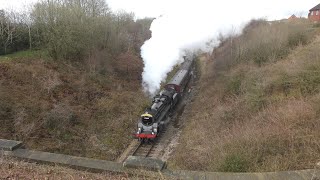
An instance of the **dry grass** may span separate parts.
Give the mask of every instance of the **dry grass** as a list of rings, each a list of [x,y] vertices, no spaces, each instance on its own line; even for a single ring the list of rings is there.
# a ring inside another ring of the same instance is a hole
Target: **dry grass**
[[[313,168],[320,157],[319,109],[320,97],[320,37],[313,38],[318,29],[310,29],[311,25],[306,22],[297,22],[297,24],[276,23],[270,24],[262,21],[249,24],[242,36],[233,38],[232,44],[229,37],[214,51],[213,59],[206,61],[207,73],[201,78],[199,95],[192,105],[192,115],[186,118],[186,124],[178,147],[173,157],[170,161],[170,165],[182,169],[237,172],[274,171]],[[233,53],[239,52],[235,55],[230,53],[233,47]]]
[[[137,174],[119,173],[106,172],[100,173],[94,173],[83,170],[77,170],[66,167],[64,167],[57,165],[46,165],[21,161],[13,158],[2,156],[0,154],[0,179],[6,179],[15,180],[22,179],[26,180],[41,179],[47,180],[51,179],[56,180],[76,180],[85,179],[104,180],[108,179],[112,180],[117,179],[121,180],[130,179],[164,179],[172,179],[174,178],[169,178],[160,173],[142,171],[135,173]]]
[[[141,88],[141,81],[137,74],[141,74],[143,64],[137,55],[128,53],[112,59],[110,66],[104,67],[100,64],[100,70],[93,71],[91,67],[87,67],[83,64],[74,64],[62,62],[54,62],[47,60],[24,58],[19,57],[11,61],[0,62],[0,120],[2,124],[0,128],[0,138],[20,140],[26,144],[27,148],[45,151],[110,160],[114,160],[132,140],[131,134],[134,130],[137,118],[144,108],[148,100],[144,95]],[[133,61],[136,66],[127,66]],[[122,61],[121,66],[115,62]],[[127,73],[131,73],[128,79]]]
[[[124,174],[119,175],[108,173],[92,173],[83,171],[79,171],[64,167],[57,166],[41,165],[34,163],[30,163],[9,158],[4,157],[0,157],[0,179],[55,179],[59,180],[66,179],[70,180],[79,179],[130,179],[128,175],[122,175]]]

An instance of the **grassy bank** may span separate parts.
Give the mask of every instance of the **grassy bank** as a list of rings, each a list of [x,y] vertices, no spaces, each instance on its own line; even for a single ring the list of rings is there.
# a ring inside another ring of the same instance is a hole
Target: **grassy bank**
[[[12,158],[4,157],[0,156],[0,179],[53,179],[60,180],[64,179],[68,180],[81,179],[102,179],[100,180],[107,179],[129,179],[129,175],[123,174],[118,175],[106,172],[107,173],[93,173],[71,169],[66,167],[45,165],[41,165],[36,163],[31,163],[17,160]]]
[[[169,165],[183,169],[234,172],[274,171],[313,168],[320,157],[320,134],[319,130],[320,96],[320,44],[319,31],[306,21],[286,22],[268,22],[260,20],[250,22],[245,28],[242,35],[238,36],[225,37],[218,48],[213,51],[211,58],[201,62],[206,63],[202,71],[202,76],[200,82],[200,92],[192,105],[192,114],[185,119],[186,123],[180,140],[180,144],[171,159]]]
[[[114,160],[132,140],[131,134],[134,130],[136,121],[148,101],[141,90],[141,82],[142,62],[138,56],[131,52],[125,53],[117,57],[101,56],[101,59],[108,59],[108,64],[99,65],[99,68],[93,69],[92,63],[73,63],[66,61],[53,61],[49,59],[38,57],[39,53],[29,52],[8,55],[9,60],[0,61],[0,138],[20,140],[26,144],[27,148],[45,151],[110,160]],[[127,63],[136,65],[129,67]]]
[[[46,51],[42,50],[27,50],[25,51],[21,51],[11,54],[5,55],[1,55],[0,58],[0,62],[9,61],[14,60],[12,59],[27,58],[38,58],[48,59],[49,57],[48,53]]]

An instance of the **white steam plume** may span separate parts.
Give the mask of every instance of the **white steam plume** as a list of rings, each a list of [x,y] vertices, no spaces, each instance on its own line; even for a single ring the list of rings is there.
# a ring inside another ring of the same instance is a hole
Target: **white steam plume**
[[[145,42],[141,49],[141,54],[145,65],[143,75],[143,85],[146,92],[150,94],[154,94],[159,89],[161,81],[165,79],[166,75],[181,58],[183,50],[187,48],[194,49],[203,48],[208,40],[213,39],[213,47],[219,43],[217,39],[220,33],[224,35],[231,32],[235,33],[239,33],[245,23],[254,18],[265,18],[272,20],[286,18],[295,13],[298,16],[306,16],[309,9],[318,4],[318,0],[311,0],[307,2],[299,0],[271,0],[267,1],[247,0],[237,1],[225,0],[221,1],[201,0],[193,0],[187,1],[183,0],[163,0],[163,3],[167,3],[167,9],[162,16],[154,20],[151,26],[152,38]]]

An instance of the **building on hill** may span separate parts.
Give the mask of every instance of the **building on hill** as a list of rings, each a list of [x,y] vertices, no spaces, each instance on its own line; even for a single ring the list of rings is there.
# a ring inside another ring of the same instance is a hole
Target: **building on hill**
[[[297,19],[298,17],[294,14],[287,19],[290,21],[292,21]]]
[[[289,20],[292,19],[296,19],[298,17],[294,14],[288,18]]]
[[[309,10],[308,19],[314,22],[320,22],[320,11],[319,13],[320,9],[320,4],[318,4],[318,5]]]

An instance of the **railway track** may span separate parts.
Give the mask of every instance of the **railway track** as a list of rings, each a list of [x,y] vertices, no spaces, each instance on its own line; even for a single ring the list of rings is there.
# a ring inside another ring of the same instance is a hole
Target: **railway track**
[[[149,157],[150,156],[152,151],[154,151],[153,148],[154,150],[154,145],[152,144],[140,143],[134,151],[132,155],[133,156]]]
[[[159,135],[157,139],[153,142],[140,142],[137,146],[133,151],[132,154],[132,156],[149,157],[157,157],[158,153],[159,155],[159,150],[162,150],[160,149],[159,149],[161,138],[166,131],[166,128],[164,128]]]

